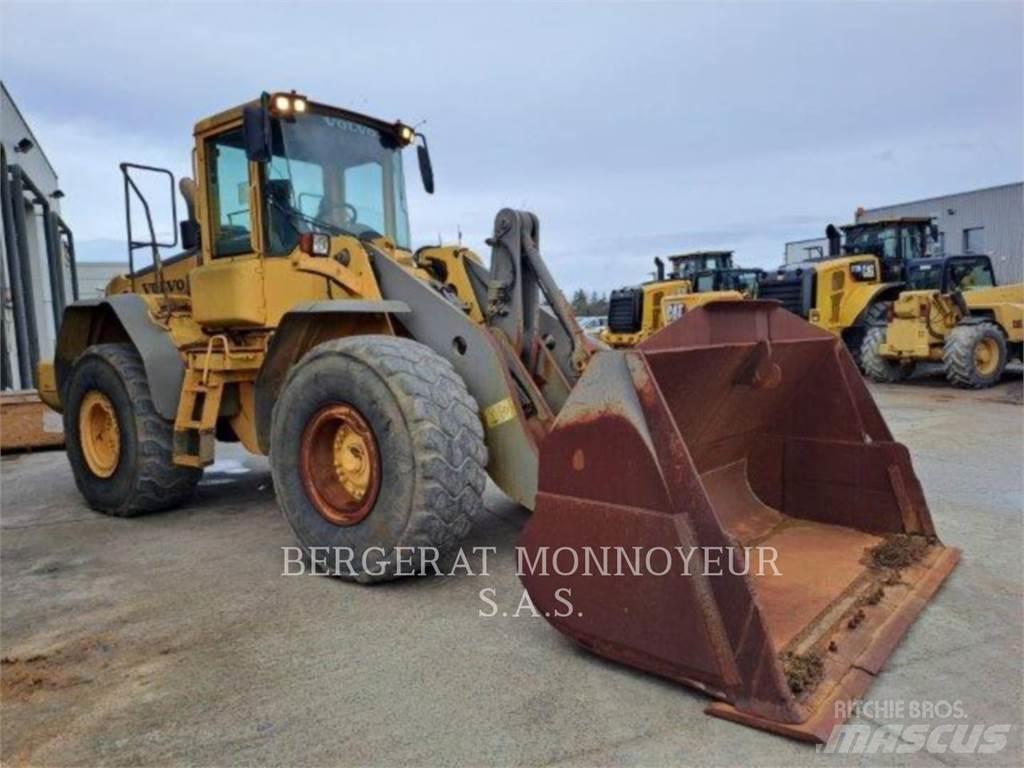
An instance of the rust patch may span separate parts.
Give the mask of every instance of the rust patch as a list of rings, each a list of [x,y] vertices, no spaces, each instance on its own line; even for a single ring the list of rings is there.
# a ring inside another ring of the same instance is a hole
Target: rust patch
[[[911,534],[894,534],[889,536],[882,542],[869,550],[870,562],[875,568],[895,569],[908,567],[922,560],[927,552],[937,541],[934,537]]]
[[[784,653],[781,658],[783,667],[783,671],[790,689],[795,694],[806,694],[813,690],[824,677],[824,665],[821,657],[816,653],[802,654]]]
[[[585,457],[582,449],[577,448],[574,452],[572,458],[572,466],[575,471],[582,471],[585,467]]]

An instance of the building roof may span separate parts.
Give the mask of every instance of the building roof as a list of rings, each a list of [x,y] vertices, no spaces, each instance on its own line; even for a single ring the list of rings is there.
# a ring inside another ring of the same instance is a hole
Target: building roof
[[[843,225],[839,228],[845,230],[867,226],[880,226],[904,224],[913,224],[930,223],[933,217],[923,216],[903,216],[901,217],[887,217],[865,221],[861,221],[859,217],[857,221],[852,224]]]
[[[1024,187],[1024,181],[1018,181],[958,192],[934,196],[913,200],[876,206],[872,208],[864,208],[864,213],[890,208],[942,200],[957,197],[1013,187]]]
[[[11,95],[4,82],[0,79],[0,86],[6,99],[11,105],[34,144],[41,157],[53,175],[56,180],[58,175],[52,163],[51,163],[38,139],[33,132],[30,125],[26,119],[15,101]]]

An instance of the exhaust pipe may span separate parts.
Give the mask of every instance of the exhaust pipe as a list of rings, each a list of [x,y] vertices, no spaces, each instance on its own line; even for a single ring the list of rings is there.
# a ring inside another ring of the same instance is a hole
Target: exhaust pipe
[[[658,282],[664,281],[665,277],[665,268],[664,261],[659,257],[655,257],[654,261],[656,268],[656,276]]]
[[[829,257],[835,257],[841,255],[841,233],[839,229],[832,224],[829,224],[826,229],[826,235],[828,239],[829,247]]]

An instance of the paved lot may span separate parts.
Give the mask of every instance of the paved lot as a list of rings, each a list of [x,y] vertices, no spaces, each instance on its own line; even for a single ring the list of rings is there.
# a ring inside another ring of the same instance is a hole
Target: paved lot
[[[366,589],[319,577],[282,578],[282,547],[292,540],[275,504],[266,464],[227,447],[188,508],[131,521],[104,518],[85,509],[77,494],[63,453],[51,452],[2,459],[2,762],[9,765],[274,764],[301,765],[363,764],[768,765],[1020,765],[1022,688],[1022,413],[1019,379],[983,393],[963,393],[924,379],[906,386],[874,388],[896,437],[908,443],[942,537],[965,550],[962,563],[901,645],[868,696],[876,700],[960,700],[967,723],[1014,724],[1006,748],[997,755],[909,754],[840,757],[703,715],[707,700],[697,693],[580,653],[539,618],[481,618],[480,588],[493,587],[501,610],[512,613],[521,594],[511,552],[525,514],[495,498],[468,543],[498,547],[487,576],[420,579]]]

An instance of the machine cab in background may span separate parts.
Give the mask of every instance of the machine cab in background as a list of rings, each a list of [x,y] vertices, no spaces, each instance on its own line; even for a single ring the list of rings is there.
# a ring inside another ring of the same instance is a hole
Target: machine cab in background
[[[882,267],[881,282],[892,282],[904,280],[907,265],[931,255],[936,250],[937,230],[931,219],[926,217],[905,217],[871,222],[861,222],[841,227],[846,240],[839,248],[834,227],[829,230],[830,256],[872,254],[878,258]]]
[[[923,259],[908,266],[907,275],[907,289],[916,291],[935,290],[943,294],[949,294],[993,287],[997,285],[990,258],[984,255],[961,255],[941,258]]]
[[[719,250],[715,251],[698,251],[670,256],[669,260],[672,266],[669,279],[684,279],[693,282],[699,273],[706,272],[716,272],[733,268],[733,251]]]

